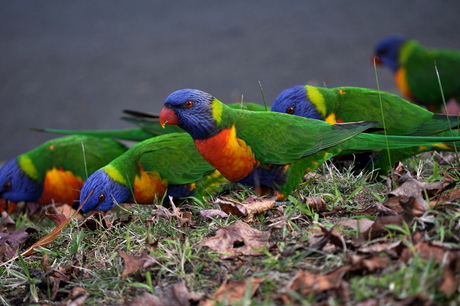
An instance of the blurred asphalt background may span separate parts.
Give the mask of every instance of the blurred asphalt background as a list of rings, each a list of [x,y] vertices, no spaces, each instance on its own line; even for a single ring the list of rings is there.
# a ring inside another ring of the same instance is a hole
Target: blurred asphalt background
[[[262,102],[259,80],[269,105],[284,88],[307,83],[328,87],[345,86],[377,87],[374,70],[370,60],[375,43],[388,34],[401,33],[419,40],[424,46],[460,49],[460,0],[424,1],[331,1],[238,1],[56,1],[26,0],[26,1],[0,1],[0,162],[31,149],[46,140],[58,136],[30,131],[28,127],[49,127],[67,129],[108,129],[133,127],[119,119],[124,108],[158,113],[166,96],[179,88],[197,88],[208,92],[225,102],[235,102],[243,95],[245,101]],[[379,83],[382,90],[398,93],[388,69],[378,69]]]

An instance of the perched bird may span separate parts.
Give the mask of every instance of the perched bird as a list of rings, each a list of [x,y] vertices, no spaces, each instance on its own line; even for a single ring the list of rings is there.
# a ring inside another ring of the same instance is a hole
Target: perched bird
[[[160,123],[177,125],[190,134],[200,154],[224,176],[229,180],[262,188],[267,187],[274,190],[280,200],[285,199],[302,180],[304,172],[314,169],[323,161],[336,155],[355,150],[370,150],[387,148],[399,148],[448,141],[458,141],[460,137],[418,137],[390,136],[360,133],[369,128],[375,126],[379,122],[363,122],[332,125],[323,121],[273,112],[255,112],[229,108],[211,95],[197,89],[182,89],[173,93],[166,98],[164,106],[160,113]]]
[[[130,115],[122,117],[121,119],[138,126],[139,128],[107,130],[68,130],[45,128],[32,128],[32,130],[51,133],[77,135],[83,135],[108,138],[136,141],[142,141],[157,136],[170,133],[185,132],[177,126],[169,126],[162,128],[159,123],[159,114],[142,112],[133,110],[124,110],[124,113]],[[269,111],[269,108],[262,105],[250,102],[242,102],[240,103],[236,103],[228,104],[228,106],[232,108],[249,110],[254,111]]]
[[[80,202],[84,204],[80,210],[84,213],[92,210],[106,212],[120,203],[153,204],[155,200],[161,200],[166,196],[171,196],[177,199],[192,196],[198,197],[212,193],[227,181],[217,170],[202,158],[196,149],[192,139],[187,133],[172,133],[148,139],[135,145],[123,154],[92,174],[85,183],[80,194]]]
[[[74,200],[78,200],[81,187],[88,176],[98,169],[126,151],[127,147],[114,140],[83,136],[67,136],[50,140],[37,147],[6,162],[0,169],[0,198],[15,202],[34,202],[39,204],[66,203],[72,205]]]
[[[400,35],[393,35],[384,38],[376,45],[374,56],[374,61],[376,65],[384,65],[388,67],[394,75],[394,79],[397,86],[403,95],[410,100],[415,103],[426,106],[430,110],[436,112],[440,111],[443,104],[443,98],[447,101],[453,97],[460,103],[460,51],[444,49],[425,49],[416,41]],[[439,85],[441,82],[442,90]]]
[[[297,85],[281,92],[272,104],[271,111],[286,113],[299,116],[327,121],[332,124],[338,123],[362,121],[378,121],[382,122],[376,126],[385,130],[376,133],[391,135],[416,135],[425,136],[429,135],[444,136],[457,136],[459,132],[450,130],[459,126],[460,122],[458,116],[437,115],[396,95],[386,92],[363,88],[352,87],[325,88],[306,85]],[[409,157],[426,151],[435,150],[455,151],[455,145],[442,144],[428,145],[395,150],[390,150],[390,161],[387,153],[383,152],[372,157],[374,164],[368,166],[381,169],[382,174],[392,166],[394,161]]]

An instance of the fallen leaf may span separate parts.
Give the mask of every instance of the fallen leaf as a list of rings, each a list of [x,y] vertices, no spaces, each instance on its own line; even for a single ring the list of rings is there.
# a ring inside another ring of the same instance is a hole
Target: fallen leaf
[[[168,304],[162,304],[161,299],[156,296],[150,293],[146,292],[144,292],[144,293],[136,297],[130,301],[127,305],[130,306],[142,306],[146,305],[155,306],[165,306]]]
[[[85,301],[89,296],[89,295],[85,289],[81,287],[73,287],[70,291],[68,297],[70,300],[63,301],[60,305],[61,306],[79,306],[84,305]]]
[[[248,213],[245,207],[245,206],[238,202],[234,201],[226,201],[218,198],[214,203],[220,205],[221,210],[229,215],[245,217],[249,214]]]
[[[140,296],[133,299],[128,305],[133,306],[142,305],[175,306],[182,306],[195,305],[206,298],[208,294],[200,293],[190,292],[186,286],[184,281],[174,284],[166,289],[160,297],[158,297],[149,293],[144,293]]]
[[[460,256],[451,259],[445,267],[444,266],[442,277],[442,282],[439,287],[440,292],[441,291],[449,298],[458,290],[458,286],[460,281]]]
[[[319,249],[321,250],[328,242],[332,243],[335,246],[346,251],[346,245],[345,241],[343,237],[339,232],[336,226],[334,226],[330,229],[327,228],[320,223],[316,223],[316,225],[320,228],[323,235],[321,239],[311,246],[312,248]]]
[[[347,256],[351,267],[350,270],[353,271],[371,271],[380,270],[386,268],[391,262],[390,258],[386,255],[380,256],[376,256],[372,255],[364,256],[353,254]]]
[[[306,271],[301,271],[296,274],[293,279],[291,279],[285,288],[287,292],[292,291],[299,293],[303,297],[307,297],[311,294],[318,294],[324,291],[331,291],[344,300],[347,300],[349,295],[347,291],[347,286],[343,284],[343,278],[346,272],[350,271],[350,266],[343,266],[324,274],[316,274]],[[284,304],[292,304],[291,296],[287,293],[280,298]]]
[[[403,198],[399,200],[401,207],[407,212],[414,217],[420,217],[426,212],[428,208],[428,204],[427,203],[422,197],[418,196],[410,196],[412,197]]]
[[[58,213],[56,209],[53,205],[50,205],[45,212],[45,215],[49,218],[55,223],[56,227],[58,227],[62,224],[66,222],[69,217],[68,216],[61,213]]]
[[[302,197],[302,202],[304,202],[308,204],[312,210],[313,211],[317,213],[323,213],[328,211],[328,207],[327,204],[322,197]]]
[[[0,232],[1,233],[10,233],[14,232],[15,228],[15,221],[12,219],[11,218],[7,212],[3,211],[1,215]]]
[[[200,211],[200,213],[203,217],[208,218],[217,217],[226,218],[230,217],[228,216],[230,215],[221,210],[215,209],[207,209],[209,210],[204,210]]]
[[[455,189],[448,193],[439,197],[437,200],[433,201],[430,202],[430,206],[433,207],[441,203],[448,202],[452,202],[460,198],[460,188],[456,189]]]
[[[141,256],[132,256],[120,250],[117,250],[119,254],[124,260],[125,264],[125,268],[121,275],[122,279],[131,274],[139,270],[142,270],[152,266],[161,263],[158,259],[150,253],[149,249],[155,251],[157,247],[158,240],[151,243],[148,236],[145,245],[146,249],[142,251]]]
[[[252,195],[242,202],[226,197],[223,197],[223,199],[217,199],[214,204],[219,204],[222,210],[228,214],[231,215],[246,217],[244,220],[246,222],[253,222],[256,214],[266,211],[274,207],[277,201],[273,200],[259,197]]]
[[[251,297],[255,294],[261,283],[266,279],[261,277],[262,278],[251,278],[247,280],[241,280],[241,281],[229,279],[224,282],[217,290],[212,296],[212,299],[220,304],[223,303],[227,305],[240,302],[247,296]],[[246,295],[249,290],[250,294]]]
[[[35,233],[39,232],[36,229],[28,227],[29,228],[21,229],[17,230],[11,233],[0,233],[0,259],[4,260],[5,255],[12,260],[15,256],[20,246],[26,242],[29,238],[31,233]]]
[[[362,218],[358,219],[351,219],[340,222],[337,224],[339,225],[351,227],[352,229],[356,230],[358,229],[360,233],[362,233],[366,231],[374,224],[374,220],[370,220],[365,218]]]
[[[209,238],[202,243],[202,245],[219,252],[221,258],[230,258],[234,256],[245,255],[262,255],[263,251],[255,250],[258,249],[269,248],[269,242],[270,232],[263,232],[253,228],[251,228],[246,222],[238,221],[228,226],[217,230],[215,236]]]

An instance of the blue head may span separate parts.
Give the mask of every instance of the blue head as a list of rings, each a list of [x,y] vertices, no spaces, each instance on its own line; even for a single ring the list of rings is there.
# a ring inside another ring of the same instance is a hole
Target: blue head
[[[0,169],[0,197],[15,202],[25,201],[34,202],[38,201],[42,194],[43,190],[43,185],[39,183],[24,172],[18,163],[17,158],[14,158],[5,163]]]
[[[271,107],[271,111],[276,112],[292,114],[298,116],[321,120],[325,120],[321,116],[317,110],[315,106],[308,98],[306,92],[305,86],[301,85],[298,85],[285,90],[280,93],[275,100]]]
[[[102,169],[100,169],[92,174],[85,183],[82,188],[80,195],[80,203],[84,202],[91,192],[93,192],[81,209],[81,212],[85,213],[92,210],[106,212],[117,205],[115,203],[125,203],[131,200],[132,194],[129,188],[115,181]]]
[[[400,35],[394,35],[383,38],[377,45],[375,49],[374,60],[378,65],[382,63],[390,69],[394,74],[399,68],[399,52],[401,47],[404,43],[408,41],[407,37]]]
[[[194,89],[183,89],[172,93],[166,98],[164,106],[160,114],[160,122],[163,123],[176,124],[190,134],[195,139],[204,139],[208,138],[216,133],[216,123],[214,119],[213,106],[214,97],[206,92]]]

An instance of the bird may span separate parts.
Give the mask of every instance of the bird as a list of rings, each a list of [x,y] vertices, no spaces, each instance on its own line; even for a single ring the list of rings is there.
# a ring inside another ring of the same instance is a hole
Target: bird
[[[72,135],[52,139],[29,151],[7,161],[0,169],[0,198],[15,202],[25,201],[45,205],[55,203],[72,205],[74,201],[79,199],[79,192],[86,178],[95,171],[123,153],[129,148],[115,140],[93,137]]]
[[[184,132],[167,134],[151,138],[138,143],[132,147],[126,152],[93,173],[83,185],[80,196],[80,201],[83,205],[80,211],[85,214],[90,211],[107,212],[119,203],[154,204],[156,199],[160,202],[163,198],[167,201],[169,196],[178,199],[211,195],[219,190],[221,186],[228,181],[199,154],[189,134]]]
[[[458,117],[445,115],[435,114],[394,94],[372,89],[357,87],[347,87],[327,88],[308,85],[297,85],[282,91],[275,99],[271,107],[271,111],[284,113],[326,121],[332,124],[338,123],[362,121],[381,121],[376,127],[383,129],[374,133],[391,135],[424,136],[458,136],[458,131],[452,129],[457,128],[460,124]],[[369,159],[365,157],[360,159],[365,166],[379,169],[380,174],[385,174],[392,166],[394,161],[404,159],[423,152],[435,150],[454,151],[460,148],[460,144],[441,144],[427,145],[395,150],[390,150],[389,154],[385,152],[373,152]]]
[[[170,133],[185,132],[177,126],[169,126],[162,128],[159,123],[159,114],[133,110],[124,110],[123,112],[130,116],[124,116],[120,118],[137,126],[139,128],[117,129],[89,130],[70,130],[47,128],[30,128],[34,131],[61,134],[78,135],[82,135],[98,137],[111,138],[134,141],[142,141],[157,136]],[[268,111],[271,109],[264,105],[251,102],[230,103],[228,106],[232,108],[243,109],[254,111]]]
[[[383,65],[390,69],[394,76],[395,83],[402,95],[413,102],[427,107],[429,111],[440,112],[444,103],[442,102],[453,98],[460,103],[460,51],[449,49],[433,49],[425,48],[417,41],[402,35],[390,35],[379,41],[375,47],[373,59],[375,65]]]
[[[449,141],[458,141],[460,137],[422,137],[390,136],[361,133],[379,123],[374,121],[364,121],[355,123],[333,124],[318,120],[274,112],[258,112],[235,109],[231,109],[209,93],[196,89],[182,89],[169,94],[160,113],[160,124],[177,125],[192,136],[195,145],[201,155],[225,177],[230,181],[273,190],[278,200],[282,202],[301,183],[304,173],[315,169],[320,163],[334,156],[355,150],[371,150],[388,148],[398,148]]]

